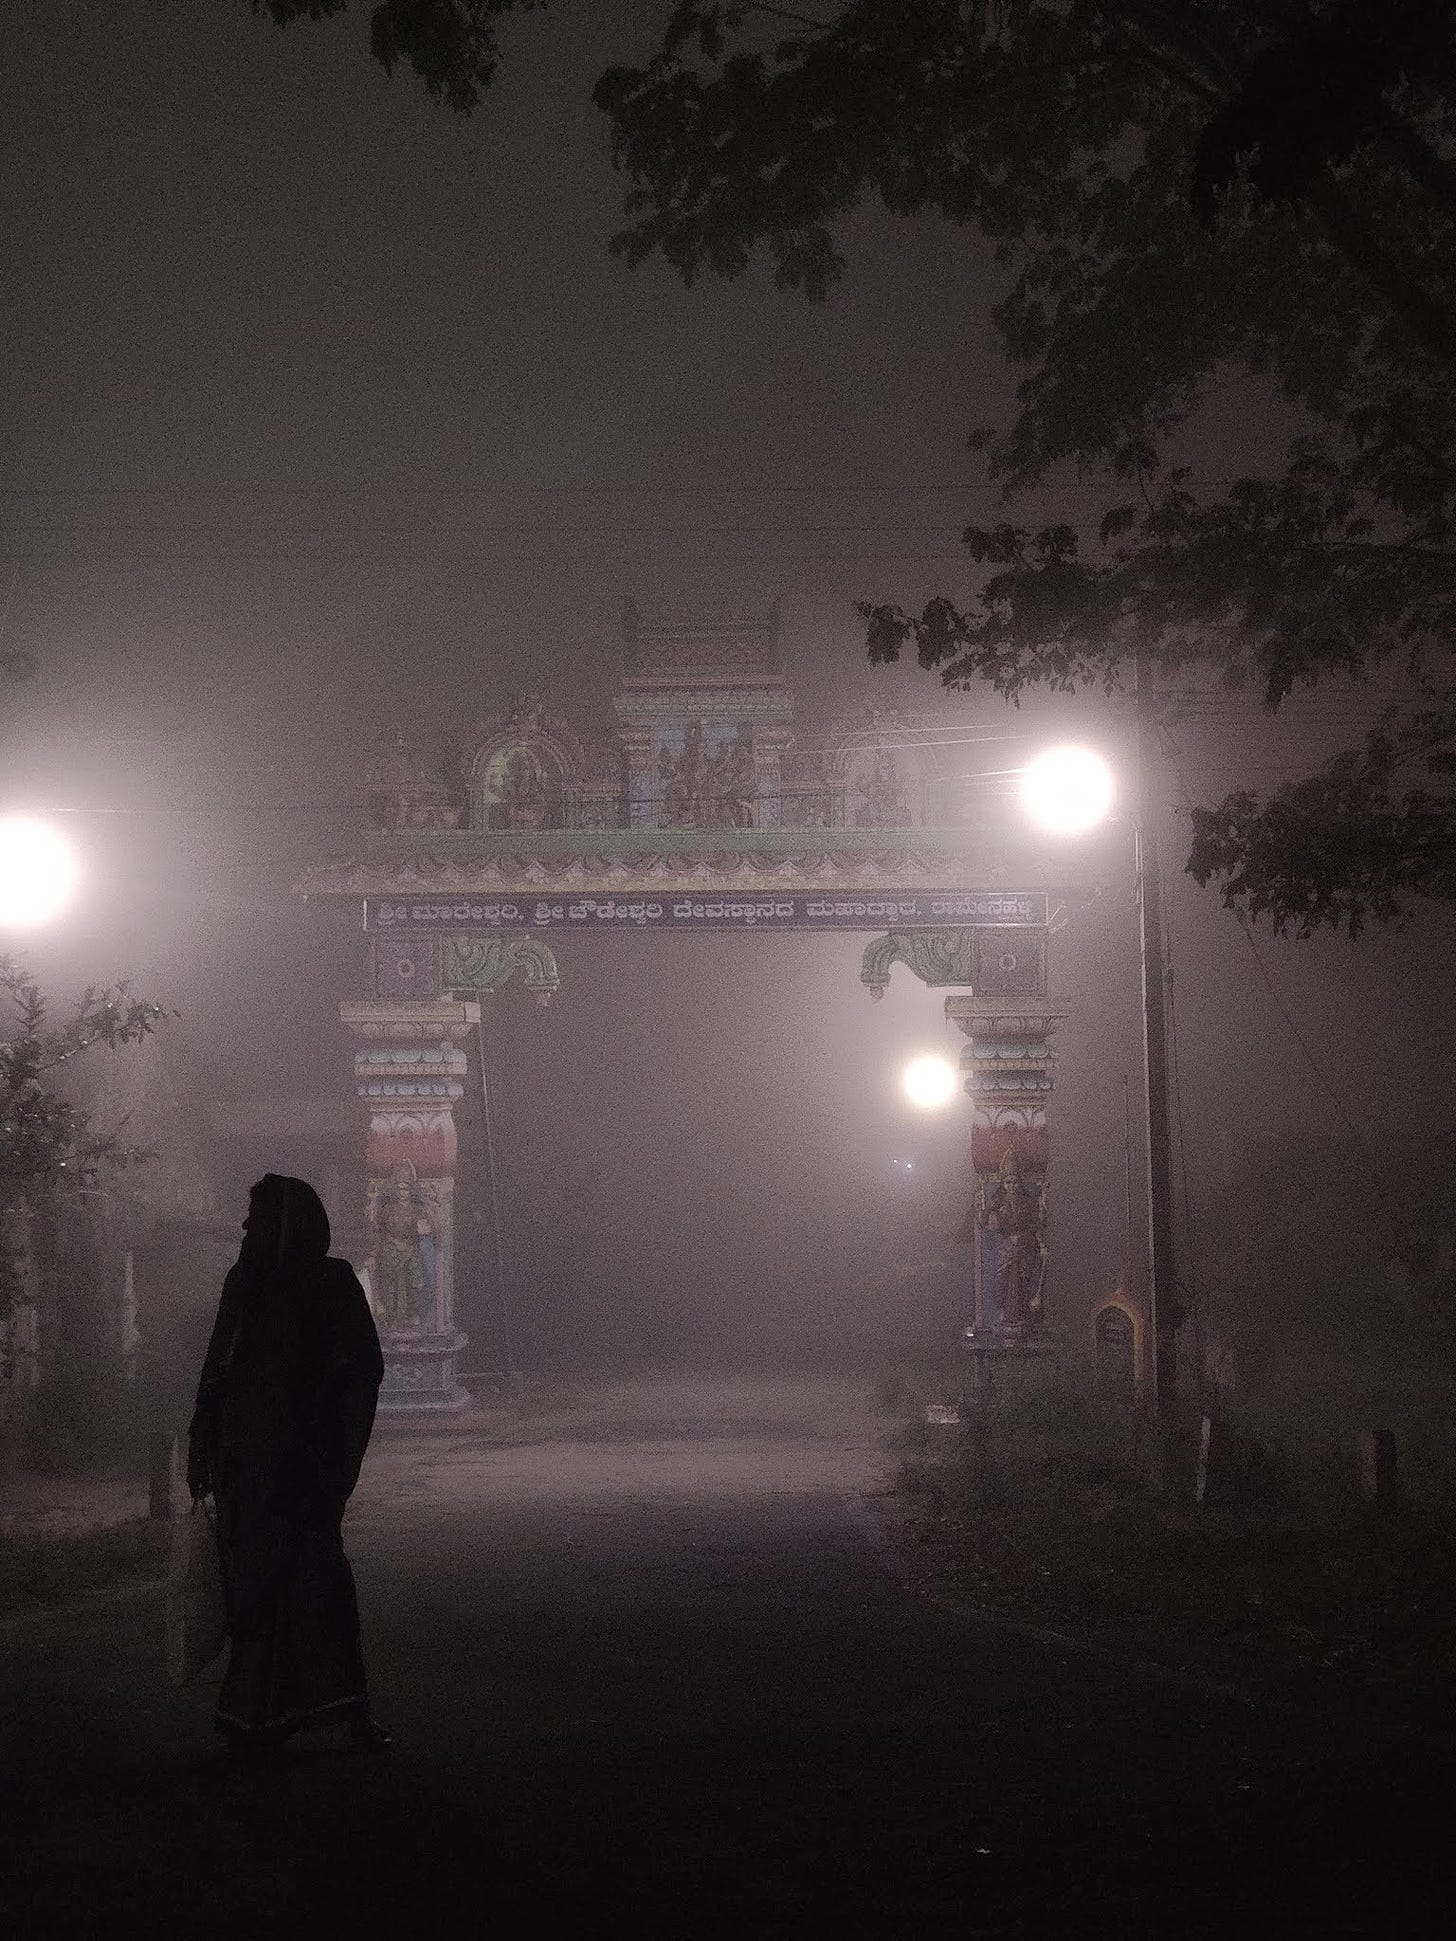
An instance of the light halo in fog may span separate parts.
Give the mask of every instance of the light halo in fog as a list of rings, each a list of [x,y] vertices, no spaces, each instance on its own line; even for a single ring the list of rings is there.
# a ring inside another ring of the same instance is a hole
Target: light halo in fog
[[[922,1054],[912,1059],[903,1069],[901,1081],[903,1091],[911,1103],[923,1110],[938,1110],[950,1101],[957,1089],[958,1075],[955,1067],[946,1059],[936,1054]]]
[[[72,897],[79,871],[72,843],[51,825],[26,815],[0,816],[0,927],[27,928],[42,924],[57,914]]]
[[[1085,833],[1108,819],[1116,790],[1110,765],[1093,749],[1075,745],[1061,745],[1047,749],[1033,759],[1023,771],[1018,792],[1026,814],[1039,828],[1056,835],[1076,835]]]

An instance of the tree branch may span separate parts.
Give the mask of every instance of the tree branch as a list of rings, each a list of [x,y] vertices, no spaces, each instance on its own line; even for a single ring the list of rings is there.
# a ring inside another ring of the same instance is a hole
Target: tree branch
[[[1450,217],[1456,218],[1456,165],[1434,149],[1408,119],[1381,103],[1375,118],[1376,131],[1394,156],[1405,166],[1413,179],[1428,191]]]
[[[1306,196],[1323,221],[1327,233],[1351,265],[1357,269],[1405,323],[1422,346],[1447,366],[1456,366],[1456,321],[1405,269],[1361,221],[1337,182],[1323,164],[1311,164],[1306,175]]]

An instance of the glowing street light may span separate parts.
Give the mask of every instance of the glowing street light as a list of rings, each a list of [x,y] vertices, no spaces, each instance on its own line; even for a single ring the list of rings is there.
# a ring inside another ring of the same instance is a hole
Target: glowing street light
[[[912,1059],[902,1074],[902,1088],[911,1103],[923,1110],[936,1110],[948,1103],[958,1088],[958,1072],[945,1058],[925,1053]]]
[[[30,928],[47,922],[63,908],[74,891],[78,872],[75,852],[66,838],[46,823],[24,816],[0,817],[0,928]]]
[[[1037,826],[1053,834],[1070,835],[1084,834],[1105,821],[1111,812],[1115,794],[1113,775],[1108,763],[1092,749],[1073,745],[1048,748],[1029,763],[1021,775],[1020,794],[1026,814]]]

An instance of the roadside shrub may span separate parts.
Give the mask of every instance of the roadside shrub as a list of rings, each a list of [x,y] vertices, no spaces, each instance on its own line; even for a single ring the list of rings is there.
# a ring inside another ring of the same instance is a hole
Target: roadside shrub
[[[1137,1410],[1112,1402],[1076,1379],[1037,1370],[970,1405],[948,1462],[958,1473],[963,1507],[1044,1517],[1104,1514],[1114,1507],[1147,1499],[1153,1488],[1152,1447],[1146,1418]]]

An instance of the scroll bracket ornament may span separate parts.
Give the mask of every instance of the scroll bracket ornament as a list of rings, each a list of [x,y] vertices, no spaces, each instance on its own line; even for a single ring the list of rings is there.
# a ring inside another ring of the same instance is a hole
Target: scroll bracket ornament
[[[872,939],[864,951],[860,976],[872,999],[881,1000],[889,982],[891,968],[897,962],[905,964],[926,986],[969,986],[973,983],[974,930],[961,928],[894,931]]]
[[[545,1007],[560,986],[560,974],[553,951],[543,940],[526,933],[503,933],[498,935],[448,937],[444,939],[442,983],[446,989],[458,992],[496,992],[518,975],[540,1004]]]

